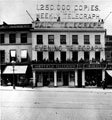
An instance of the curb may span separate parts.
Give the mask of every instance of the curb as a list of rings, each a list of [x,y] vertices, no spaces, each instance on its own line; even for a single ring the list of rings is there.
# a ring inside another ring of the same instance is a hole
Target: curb
[[[45,92],[101,92],[108,93],[112,93],[112,89],[108,89],[108,88],[104,90],[101,88],[72,88],[66,87],[68,88],[64,87],[66,88],[59,88],[57,87],[58,88],[51,87],[53,88],[49,87],[51,88],[47,87],[41,87],[37,88],[39,87],[34,88],[36,87],[32,88],[20,87],[16,87],[14,90],[12,86],[10,87],[4,86],[0,86],[0,91],[30,91]]]

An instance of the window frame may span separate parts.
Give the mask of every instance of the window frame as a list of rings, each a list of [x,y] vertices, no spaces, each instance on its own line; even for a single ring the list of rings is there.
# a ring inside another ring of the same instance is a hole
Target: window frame
[[[5,34],[1,33],[0,36],[0,43],[3,44],[5,43]]]
[[[9,43],[12,43],[10,44],[16,43],[16,34],[14,33],[10,33],[9,36]]]
[[[48,44],[54,44],[54,39],[54,35],[48,35]],[[49,37],[53,37],[52,39]]]
[[[72,35],[72,44],[78,44],[78,35]]]
[[[84,44],[90,44],[90,35],[84,35]],[[87,39],[87,37],[88,37],[88,38]]]
[[[95,35],[95,44],[101,44],[101,36],[99,35]],[[98,37],[100,38],[97,38]]]
[[[21,33],[21,43],[27,43],[27,33]],[[23,36],[22,37],[22,35],[23,35]]]
[[[66,35],[60,35],[60,44],[66,44]]]
[[[37,35],[37,36],[36,40],[37,38],[37,44],[43,44],[43,35]],[[39,38],[38,37],[41,36],[41,39]]]

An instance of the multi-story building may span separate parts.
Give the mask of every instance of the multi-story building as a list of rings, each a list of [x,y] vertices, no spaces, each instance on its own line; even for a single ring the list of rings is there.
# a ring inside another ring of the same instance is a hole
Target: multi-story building
[[[21,64],[28,65],[32,58],[32,54],[31,53],[32,49],[32,45],[31,36],[30,30],[32,26],[31,24],[11,24],[9,25],[5,23],[2,24],[4,25],[0,25],[0,54],[1,72],[4,74],[0,75],[2,76],[3,83],[4,85],[4,81],[6,84],[6,80],[10,81],[12,84],[12,75],[10,70],[7,70],[11,68],[10,67],[9,65],[11,65],[12,61],[15,61],[16,65],[19,64]],[[17,78],[19,80],[21,76],[18,77],[18,75],[16,75],[20,73],[18,73],[15,75],[15,79]],[[8,69],[4,71],[6,72],[4,73],[3,72],[6,67]],[[20,69],[19,67],[18,69]],[[16,81],[17,83],[17,80]]]
[[[108,77],[107,70],[112,68],[112,64],[107,64],[106,60],[111,63],[111,51],[110,40],[111,36],[106,36],[106,31],[103,26],[104,22],[63,22],[59,21],[55,22],[46,22],[36,21],[31,24],[16,24],[8,25],[6,24],[0,25],[0,52],[1,60],[0,58],[2,77],[2,83],[5,84],[7,83],[7,78],[13,85],[13,77],[10,68],[12,65],[12,61],[15,61],[15,69],[17,68],[18,73],[15,73],[14,77],[17,85],[22,85],[21,83],[27,79],[25,83],[29,84],[28,78],[32,77],[32,73],[33,71],[33,86],[58,86],[56,87],[64,86],[77,87],[90,86],[94,86],[101,87],[101,81]],[[24,71],[24,66],[28,66],[26,68],[31,70],[31,67],[28,67],[32,64],[32,72]],[[106,43],[104,42],[106,37]]]
[[[103,64],[105,60],[105,37],[106,31],[103,27],[104,22],[59,22],[61,21],[53,22],[45,22],[37,21],[33,23],[33,29],[31,30],[32,36],[32,49],[33,71],[33,82],[34,86],[73,86],[71,87],[80,86],[78,87],[90,85],[99,86],[100,86],[103,79],[105,79],[105,64]]]

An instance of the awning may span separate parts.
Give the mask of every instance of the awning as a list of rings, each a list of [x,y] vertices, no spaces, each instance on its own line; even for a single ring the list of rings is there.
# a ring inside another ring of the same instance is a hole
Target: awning
[[[106,70],[106,71],[108,74],[109,75],[112,77],[112,70]]]
[[[4,69],[3,74],[13,74],[13,71],[15,75],[16,74],[25,74],[27,69],[27,66],[26,65],[20,66],[15,65],[14,67],[14,71],[13,70],[13,66],[6,66],[5,71]]]

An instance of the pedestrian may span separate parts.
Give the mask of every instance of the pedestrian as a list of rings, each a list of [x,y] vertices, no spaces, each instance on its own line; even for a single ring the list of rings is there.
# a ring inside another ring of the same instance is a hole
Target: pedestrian
[[[106,87],[106,80],[104,79],[102,82],[102,86],[104,90]]]

